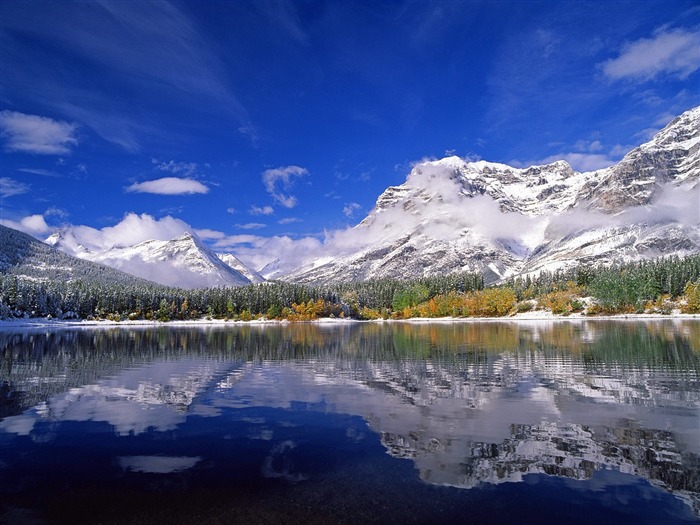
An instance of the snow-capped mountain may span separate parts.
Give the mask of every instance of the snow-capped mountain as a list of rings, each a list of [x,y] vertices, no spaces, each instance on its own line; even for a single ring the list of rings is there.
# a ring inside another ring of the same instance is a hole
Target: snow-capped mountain
[[[71,231],[62,231],[51,235],[46,242],[65,252],[80,258],[100,263],[161,284],[185,288],[240,286],[250,284],[251,280],[240,272],[227,265],[194,234],[187,232],[174,239],[168,240],[150,240],[131,246],[122,247],[118,246],[99,251],[92,251],[78,243]]]
[[[217,257],[226,264],[226,265],[245,276],[251,283],[261,283],[265,281],[265,279],[261,274],[254,270],[238,259],[235,255],[228,253],[216,253]]]
[[[684,255],[700,252],[700,113],[699,106],[676,118],[649,142],[632,150],[616,165],[596,171],[581,173],[575,171],[564,161],[523,169],[486,161],[470,162],[454,156],[414,166],[403,185],[390,187],[380,195],[371,213],[357,226],[330,239],[326,256],[306,261],[301,267],[279,272],[286,281],[325,282],[360,280],[375,277],[415,277],[466,270],[484,272],[487,281],[493,281],[515,274],[572,266],[580,262],[611,263],[643,259],[673,254]]]
[[[116,270],[107,266],[73,257],[46,244],[25,233],[0,225],[0,273],[13,275],[23,279],[38,282],[64,281],[80,280],[89,284],[115,283],[127,286],[135,286],[153,284],[138,278],[130,274]]]

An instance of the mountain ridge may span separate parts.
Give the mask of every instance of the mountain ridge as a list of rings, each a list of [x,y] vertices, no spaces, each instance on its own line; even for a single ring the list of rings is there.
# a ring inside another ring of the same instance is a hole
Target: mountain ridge
[[[388,187],[378,198],[374,209],[340,241],[355,240],[356,249],[330,259],[326,256],[306,261],[301,267],[282,272],[281,279],[295,282],[322,283],[382,277],[415,277],[459,271],[482,271],[491,283],[512,275],[569,267],[578,263],[618,263],[671,254],[684,255],[700,252],[700,144],[700,106],[677,117],[649,141],[632,150],[613,166],[591,172],[576,172],[563,160],[544,165],[521,168],[485,161],[469,162],[456,156],[417,164],[402,185]],[[678,201],[688,201],[684,209],[679,208]],[[371,239],[363,243],[356,239]]]
[[[261,268],[251,269],[233,254],[215,253],[192,232],[171,240],[150,240],[134,245],[99,249],[82,246],[70,229],[53,234],[47,241],[69,254],[115,267],[162,284],[187,287],[236,286],[276,279],[307,284],[321,284],[381,278],[412,278],[466,271],[483,273],[487,284],[513,276],[572,267],[578,264],[617,264],[668,255],[691,255],[700,251],[700,106],[678,116],[651,139],[628,152],[618,163],[603,169],[578,173],[564,159],[525,168],[483,160],[471,161],[454,156],[417,163],[401,185],[390,186],[379,195],[373,209],[355,227],[330,233],[320,252],[311,253],[300,263],[282,253]]]
[[[232,268],[223,261],[192,232],[188,231],[173,239],[167,240],[147,240],[131,246],[116,246],[99,251],[92,251],[83,247],[68,235],[54,234],[49,239],[50,244],[77,257],[110,266],[163,285],[187,288],[197,288],[227,286],[242,286],[251,284],[251,280],[238,270]]]

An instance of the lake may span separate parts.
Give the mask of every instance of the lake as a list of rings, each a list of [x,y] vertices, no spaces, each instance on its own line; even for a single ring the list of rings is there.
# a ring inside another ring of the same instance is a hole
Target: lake
[[[700,321],[671,319],[660,321],[585,321],[290,324],[187,327],[2,329],[0,333],[0,522],[11,524],[341,523],[588,524],[679,524],[700,522]]]

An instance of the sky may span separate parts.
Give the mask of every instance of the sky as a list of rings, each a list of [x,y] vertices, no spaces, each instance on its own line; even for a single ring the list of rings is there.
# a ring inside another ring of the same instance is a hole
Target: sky
[[[415,162],[452,155],[524,167],[564,159],[580,172],[612,165],[682,112],[700,104],[700,5],[695,1],[399,1],[66,1],[4,0],[0,4],[0,221],[43,239],[58,228],[81,227],[106,246],[174,236],[190,228],[217,250],[250,254],[256,250],[281,253],[288,246],[314,246],[363,220],[385,188],[403,183]]]

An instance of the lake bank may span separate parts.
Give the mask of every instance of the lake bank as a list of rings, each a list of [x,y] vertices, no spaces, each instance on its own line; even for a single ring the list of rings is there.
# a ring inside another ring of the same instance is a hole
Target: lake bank
[[[322,324],[379,323],[459,323],[556,321],[608,321],[613,320],[626,321],[649,320],[700,320],[700,314],[685,314],[678,312],[670,314],[641,314],[587,315],[576,313],[565,316],[546,311],[530,311],[509,316],[491,317],[448,317],[432,318],[420,317],[405,319],[392,319],[364,320],[344,318],[321,318],[310,321],[297,321],[258,319],[247,321],[220,319],[174,320],[170,321],[136,320],[113,321],[109,320],[68,320],[37,318],[24,318],[0,320],[0,329],[35,328],[118,327],[168,327],[247,325],[279,325],[305,323]]]

